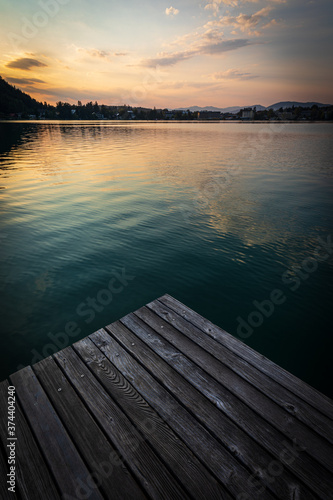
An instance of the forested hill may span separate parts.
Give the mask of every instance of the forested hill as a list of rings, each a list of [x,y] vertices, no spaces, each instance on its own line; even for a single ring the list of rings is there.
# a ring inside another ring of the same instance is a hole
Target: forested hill
[[[32,114],[36,115],[40,109],[46,108],[43,104],[30,97],[29,95],[25,93],[13,86],[8,83],[0,76],[0,115],[7,115],[13,113],[28,114],[26,115]]]

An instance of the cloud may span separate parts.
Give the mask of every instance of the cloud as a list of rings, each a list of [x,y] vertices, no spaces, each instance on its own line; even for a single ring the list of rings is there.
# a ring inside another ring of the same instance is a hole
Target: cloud
[[[11,61],[5,65],[6,67],[25,70],[31,70],[31,68],[36,67],[45,67],[48,65],[36,59],[28,58],[18,58],[17,60]]]
[[[220,89],[221,87],[221,83],[203,82],[180,81],[168,81],[166,82],[161,82],[159,85],[159,89],[176,90],[189,88],[194,89],[198,89],[198,90],[202,89],[211,90]]]
[[[195,51],[181,51],[183,52],[166,53],[162,53],[158,55],[158,57],[143,60],[141,64],[144,66],[148,67],[165,66],[171,66],[179,62],[190,58],[195,55]]]
[[[93,58],[102,59],[109,59],[112,57],[119,57],[128,55],[128,53],[126,52],[113,52],[109,50],[105,50],[94,48],[87,48],[74,46],[76,51],[76,52],[83,53]]]
[[[76,47],[76,51],[79,52],[85,53],[94,58],[99,58],[103,59],[107,58],[112,55],[112,53],[108,51],[94,48],[90,48]]]
[[[209,75],[215,80],[248,80],[253,79],[258,77],[258,75],[254,75],[250,73],[244,73],[239,71],[239,70],[234,69],[230,69],[222,72],[213,73],[215,74]]]
[[[202,53],[207,54],[216,54],[234,50],[253,44],[254,43],[247,39],[233,39],[221,41],[217,43],[208,44],[202,47]]]
[[[233,34],[237,33],[237,29],[248,34],[261,35],[257,28],[265,29],[272,26],[277,24],[277,21],[274,19],[268,20],[268,16],[272,10],[272,7],[265,7],[251,15],[242,14],[242,13],[237,16],[222,16],[217,20],[208,22],[206,26],[208,27],[225,26],[232,26],[234,30]]]
[[[167,16],[177,16],[175,15],[179,14],[179,10],[171,6],[170,7],[165,9],[165,12]]]
[[[205,7],[206,10],[212,10],[214,13],[214,15],[217,15],[218,12],[221,4],[233,7],[238,5],[238,1],[236,0],[215,0],[212,2],[208,3]]]
[[[101,58],[106,58],[110,56],[111,55],[108,51],[95,49],[89,49],[91,50],[87,50],[87,53],[92,56],[94,57]]]
[[[46,83],[45,81],[35,78],[18,78],[6,77],[6,80],[12,84],[24,85],[28,85],[36,83]]]
[[[241,14],[236,17],[230,15],[226,16],[221,16],[217,19],[208,22],[202,26],[197,28],[194,32],[185,34],[177,38],[172,42],[168,44],[169,50],[159,53],[156,57],[143,59],[139,66],[154,68],[158,66],[165,67],[172,66],[180,62],[187,60],[196,56],[211,55],[217,55],[236,50],[259,43],[247,37],[239,36],[239,31],[249,31],[249,34],[259,35],[253,29],[257,26],[265,27],[272,26],[277,21],[267,19],[272,7],[267,7],[250,16]],[[225,26],[237,26],[237,31],[234,29],[232,33],[235,37],[231,39],[226,37],[223,30]]]
[[[48,87],[41,89],[34,86],[27,86],[24,90],[37,100],[51,100],[55,102],[60,100],[70,102],[77,103],[78,100],[85,101],[95,101],[107,103],[115,102],[121,95],[123,91],[123,88],[112,88],[112,92],[108,90],[98,91],[94,88],[61,87]]]
[[[208,10],[213,10],[214,12],[218,12],[221,5],[222,6],[235,7],[241,4],[250,3],[257,3],[261,1],[259,0],[213,0],[206,4],[205,9]],[[286,2],[286,0],[266,0],[266,3],[277,4],[287,3]]]
[[[254,43],[247,39],[235,39],[215,41],[207,43],[203,37],[203,42],[197,45],[197,49],[168,53],[160,53],[157,58],[146,59],[140,64],[146,67],[167,66],[171,66],[181,61],[183,61],[198,55],[210,55],[219,54],[244,47]]]

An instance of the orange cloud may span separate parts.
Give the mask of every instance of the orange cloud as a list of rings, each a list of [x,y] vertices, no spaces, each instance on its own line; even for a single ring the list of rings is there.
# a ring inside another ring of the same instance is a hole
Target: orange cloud
[[[36,59],[28,58],[19,58],[17,59],[9,62],[4,66],[11,68],[25,70],[31,70],[31,68],[36,67],[45,67],[48,65]]]
[[[238,70],[234,69],[231,69],[221,72],[214,73],[210,76],[215,80],[248,80],[253,79],[258,77],[258,75],[254,75],[250,73],[241,72]]]

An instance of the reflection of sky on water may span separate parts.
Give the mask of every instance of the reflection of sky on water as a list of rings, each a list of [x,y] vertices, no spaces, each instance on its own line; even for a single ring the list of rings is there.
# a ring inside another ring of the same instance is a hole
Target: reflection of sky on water
[[[219,233],[236,235],[248,246],[280,241],[284,245],[291,235],[295,236],[300,225],[298,199],[316,186],[318,194],[332,172],[329,150],[329,124],[320,135],[320,141],[313,141],[314,137],[318,138],[317,130],[306,124],[279,125],[277,136],[267,132],[269,124],[192,124],[130,123],[68,123],[61,125],[51,123],[8,124],[1,126],[7,131],[2,142],[11,151],[3,154],[1,160],[2,194],[10,188],[12,196],[8,203],[23,210],[27,204],[38,212],[40,201],[49,198],[50,206],[56,206],[72,195],[80,198],[80,204],[89,203],[93,192],[97,190],[109,195],[115,192],[131,193],[127,183],[140,181],[144,184],[175,185],[187,194],[187,202],[181,205],[188,221],[199,211],[205,214],[207,224]],[[313,210],[313,198],[302,210]],[[66,186],[63,193],[56,186]],[[15,176],[7,174],[15,170]],[[21,198],[15,200],[15,194]]]

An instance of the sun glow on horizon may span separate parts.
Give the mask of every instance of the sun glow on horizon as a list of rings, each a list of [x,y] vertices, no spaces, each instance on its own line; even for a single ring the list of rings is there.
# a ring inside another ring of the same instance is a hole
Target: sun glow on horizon
[[[171,5],[161,1],[146,0],[139,4],[132,0],[125,4],[98,0],[92,5],[86,0],[42,0],[38,2],[18,0],[15,4],[6,4],[0,23],[3,35],[1,45],[0,74],[6,80],[38,100],[54,104],[60,100],[72,103],[94,101],[110,105],[127,105],[166,108],[212,105],[222,107],[261,104],[267,106],[277,101],[290,100],[333,102],[331,86],[332,67],[329,63],[332,38],[331,22],[333,7],[330,1],[322,0],[320,8],[309,1],[304,3],[299,0],[212,0],[201,3],[183,0]]]

